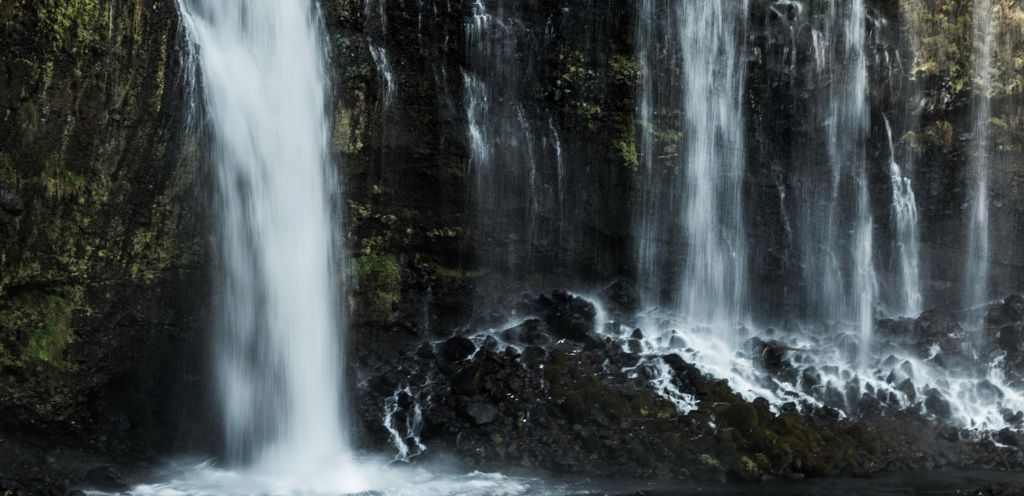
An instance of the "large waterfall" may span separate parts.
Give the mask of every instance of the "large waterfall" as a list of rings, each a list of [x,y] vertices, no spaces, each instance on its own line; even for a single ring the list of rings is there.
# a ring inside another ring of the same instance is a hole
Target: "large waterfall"
[[[235,464],[255,464],[272,473],[300,474],[347,450],[340,405],[342,396],[340,338],[343,330],[334,213],[331,206],[335,180],[327,152],[328,137],[326,59],[319,17],[312,1],[181,0],[180,8],[200,65],[203,98],[213,143],[211,156],[217,188],[217,239],[221,262],[215,356],[218,390],[223,416],[227,457]]]
[[[843,321],[854,323],[862,341],[870,339],[877,285],[873,260],[873,222],[869,204],[865,150],[869,126],[867,99],[868,68],[865,53],[865,10],[862,0],[829,4],[822,13],[825,21],[820,35],[822,55],[819,78],[830,78],[835,81],[821,95],[816,112],[825,131],[823,138],[828,160],[829,188],[820,192],[810,192],[802,207],[804,215],[801,227],[809,316],[818,322]]]

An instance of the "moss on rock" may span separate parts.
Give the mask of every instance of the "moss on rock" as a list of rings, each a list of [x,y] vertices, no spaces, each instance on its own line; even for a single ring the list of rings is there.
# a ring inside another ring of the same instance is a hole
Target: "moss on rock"
[[[389,322],[394,321],[397,317],[394,307],[401,299],[401,283],[402,269],[397,259],[391,254],[369,253],[363,255],[356,259],[356,265],[360,298],[363,302],[360,308],[365,308],[372,318],[380,319]]]
[[[60,368],[66,367],[67,363],[62,358],[62,353],[73,337],[71,326],[71,313],[75,306],[72,302],[56,295],[32,292],[5,300],[0,305],[0,326],[5,326],[28,334],[27,358],[45,361]]]

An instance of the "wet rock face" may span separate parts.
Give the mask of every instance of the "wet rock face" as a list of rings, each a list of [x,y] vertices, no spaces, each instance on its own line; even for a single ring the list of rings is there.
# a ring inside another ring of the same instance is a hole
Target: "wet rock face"
[[[634,312],[640,308],[641,301],[639,293],[632,282],[625,280],[618,280],[600,293],[601,300],[609,310],[618,311],[628,314]]]
[[[1011,295],[1000,304],[993,305],[986,312],[984,318],[985,333],[989,339],[994,341],[1000,349],[1009,353],[1011,361],[1017,359],[1024,350],[1024,297],[1017,295]]]
[[[175,443],[174,425],[182,426],[183,409],[199,408],[200,399],[178,388],[200,390],[201,360],[188,350],[205,325],[206,300],[201,205],[194,200],[204,194],[192,188],[196,170],[183,157],[185,110],[175,2],[155,2],[144,6],[127,2],[17,2],[0,7],[0,113],[10,117],[0,123],[0,349],[0,477],[84,480],[75,463],[50,463],[45,457],[54,453],[87,453],[113,465],[167,453]],[[18,440],[27,435],[51,453],[40,454]]]
[[[961,350],[964,337],[964,331],[956,317],[951,314],[936,310],[926,310],[914,323],[913,330],[914,336],[917,341],[917,350],[921,358],[929,358],[933,352],[933,346],[938,345],[939,351],[948,354],[955,354]]]
[[[600,350],[552,342],[543,346],[530,346],[521,351],[498,344],[481,347],[473,356],[452,365],[419,355],[422,344],[410,343],[405,353],[382,354],[370,368],[379,372],[355,393],[364,439],[387,439],[381,414],[389,398],[399,397],[394,418],[405,419],[421,414],[422,426],[413,432],[401,432],[405,445],[426,447],[411,462],[452,454],[468,466],[483,470],[506,469],[510,466],[550,469],[560,472],[664,478],[691,478],[699,480],[746,479],[787,474],[816,476],[863,472],[880,468],[903,469],[948,466],[951,462],[944,453],[955,453],[955,467],[988,466],[1008,455],[993,446],[967,441],[956,428],[942,429],[915,412],[892,410],[865,424],[842,420],[837,410],[827,407],[805,408],[802,416],[795,404],[776,415],[762,398],[747,403],[733,393],[726,382],[707,377],[679,356],[641,357],[611,343]],[[655,361],[663,361],[669,367],[669,382],[696,400],[695,409],[687,413],[657,394],[652,384]],[[950,415],[950,403],[936,391],[929,391],[923,403],[927,413],[939,422]],[[623,374],[607,365],[627,362],[637,374]],[[1018,435],[1003,432],[1000,443],[1019,442]],[[475,336],[472,341],[490,341],[494,336]],[[390,444],[380,444],[376,449],[387,450]],[[908,436],[920,441],[907,443]]]

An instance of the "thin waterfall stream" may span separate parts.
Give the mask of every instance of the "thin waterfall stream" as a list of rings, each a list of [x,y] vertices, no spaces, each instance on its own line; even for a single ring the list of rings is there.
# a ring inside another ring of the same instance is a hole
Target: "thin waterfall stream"
[[[988,301],[989,264],[990,260],[989,218],[989,150],[988,129],[991,112],[989,94],[991,83],[991,72],[993,43],[992,4],[990,0],[975,0],[973,8],[976,13],[973,19],[974,47],[974,69],[980,90],[973,103],[972,116],[974,138],[970,153],[971,174],[974,180],[967,224],[967,255],[964,270],[964,286],[963,306],[970,311],[970,323],[975,329],[973,346],[976,352],[984,346],[984,339],[981,332],[983,313],[979,307]]]
[[[895,241],[897,246],[898,256],[897,271],[900,277],[899,304],[892,313],[896,316],[917,316],[922,310],[922,297],[920,287],[920,241],[918,208],[911,180],[905,175],[896,161],[891,127],[887,117],[884,121],[890,153],[890,175],[893,193],[892,216],[896,231]]]

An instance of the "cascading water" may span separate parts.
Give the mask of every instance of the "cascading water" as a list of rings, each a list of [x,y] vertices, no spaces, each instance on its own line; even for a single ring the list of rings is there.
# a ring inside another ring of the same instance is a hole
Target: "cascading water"
[[[862,0],[829,3],[826,8],[820,46],[829,55],[819,67],[819,78],[828,77],[832,81],[819,103],[824,125],[830,176],[828,191],[823,194],[812,191],[803,200],[803,217],[801,225],[805,280],[810,320],[818,322],[844,322],[853,324],[860,342],[865,345],[870,341],[877,286],[873,257],[873,222],[869,200],[865,147],[869,124],[867,100],[867,60],[865,56],[865,10]]]
[[[974,139],[970,151],[971,174],[973,178],[973,188],[967,230],[967,259],[965,264],[963,305],[969,312],[968,325],[975,328],[977,337],[974,347],[981,348],[981,328],[983,313],[977,308],[987,301],[987,290],[989,274],[989,229],[988,158],[988,121],[991,113],[988,93],[991,83],[991,71],[993,34],[991,0],[975,0],[973,8],[975,41],[974,66],[976,93],[972,115]]]
[[[744,169],[742,99],[743,68],[739,55],[743,26],[736,23],[746,17],[735,2],[662,2],[647,0],[640,5],[639,47],[642,79],[639,99],[640,137],[643,166],[642,200],[637,225],[638,271],[643,282],[652,286],[649,296],[667,303],[689,323],[723,325],[745,319],[746,275],[746,246],[742,210],[742,179]],[[675,267],[673,251],[664,249],[665,244],[686,246],[685,263]],[[659,298],[666,291],[677,298]],[[675,274],[676,281],[666,280],[666,274]]]
[[[831,407],[856,416],[862,402],[898,409],[945,401],[949,419],[967,427],[997,428],[1007,424],[1003,412],[1024,409],[1024,398],[997,366],[983,376],[964,372],[954,324],[939,329],[932,343],[900,341],[919,331],[904,319],[876,322],[875,240],[868,181],[869,118],[866,14],[863,0],[824,3],[777,0],[770,10],[790,24],[784,59],[791,90],[810,124],[799,132],[802,164],[790,165],[783,159],[747,171],[748,68],[763,62],[747,31],[747,2],[643,0],[639,7],[638,175],[642,178],[634,207],[639,282],[653,308],[641,316],[596,308],[592,326],[602,343],[640,357],[627,368],[608,360],[605,371],[651,387],[685,413],[700,404],[675,380],[674,353],[728,384],[746,399],[767,398],[774,412]],[[312,3],[263,0],[178,0],[202,69],[220,197],[223,275],[218,365],[228,456],[235,465],[252,464],[252,471],[215,472],[172,487],[166,494],[331,493],[367,490],[345,481],[351,472],[343,422],[340,340],[342,298],[336,276],[329,164],[325,59],[317,13]],[[552,46],[504,0],[475,0],[466,28],[467,46],[461,86],[468,139],[469,175],[485,265],[527,279],[551,269],[531,260],[539,246],[564,257],[567,227],[580,207],[575,189],[581,176],[577,142],[554,104],[537,98],[537,83],[550,76],[534,66],[530,55]],[[756,220],[744,219],[744,179],[756,176],[774,206],[776,194],[785,249],[782,278],[804,278],[803,296],[810,309],[803,322],[749,331],[748,300],[755,300],[746,228]],[[409,461],[428,448],[432,396],[416,391],[426,383],[444,383],[459,364],[434,344],[387,372],[429,371],[423,376],[385,391],[379,419],[401,461]],[[922,310],[917,206],[909,177],[897,163],[889,120],[885,121],[900,295],[897,313],[914,314]],[[366,1],[366,17],[378,23],[365,33],[382,87],[384,146],[389,144],[387,109],[395,103],[402,66],[388,63],[386,0]],[[501,341],[527,355],[511,331],[530,321],[517,313],[510,329],[491,328],[471,336],[475,354],[493,352]],[[417,478],[384,471],[374,473],[381,494],[415,494],[434,489]],[[464,479],[473,492],[530,493],[530,489],[499,476],[471,475]],[[426,289],[420,336],[432,330],[431,289]],[[458,95],[443,65],[434,70],[439,91]],[[295,481],[313,472],[330,474],[324,486]],[[557,101],[571,90],[555,78],[549,100]],[[785,349],[787,359],[766,366],[766,354]],[[810,37],[811,50],[798,54],[800,36]],[[789,261],[791,244],[802,245],[803,255]],[[980,234],[971,249],[987,257]],[[566,337],[555,345],[568,350],[578,345]],[[437,493],[454,492],[443,482]]]
[[[694,322],[723,324],[742,320],[745,309],[746,277],[746,242],[742,212],[742,181],[745,163],[742,110],[744,73],[738,52],[741,46],[740,36],[743,26],[737,26],[736,19],[746,19],[746,10],[734,11],[732,2],[708,1],[704,2],[681,2],[676,12],[681,29],[682,57],[688,69],[684,73],[684,149],[683,160],[686,206],[683,215],[686,236],[685,242],[689,250],[683,276],[683,299],[679,308],[687,319]]]
[[[875,265],[874,225],[867,167],[869,142],[868,76],[872,67],[878,77],[893,78],[893,61],[887,52],[875,54],[871,68],[866,52],[869,46],[881,46],[885,21],[869,18],[863,1],[808,5],[787,0],[775,1],[772,11],[786,24],[792,47],[780,54],[795,87],[793,93],[806,92],[797,104],[806,106],[820,126],[808,126],[806,139],[821,146],[799,151],[797,159],[810,164],[805,171],[771,169],[779,196],[785,240],[798,239],[803,249],[802,261],[809,311],[800,325],[784,324],[784,333],[764,328],[754,343],[781,339],[794,353],[793,364],[802,371],[795,381],[765,378],[756,348],[752,357],[736,340],[751,336],[746,329],[729,329],[718,315],[742,322],[743,291],[748,281],[737,275],[738,292],[719,291],[734,282],[720,276],[744,267],[716,258],[736,245],[743,254],[742,219],[727,208],[739,204],[739,183],[729,183],[728,170],[744,175],[743,134],[729,134],[745,126],[730,64],[744,43],[735,37],[738,27],[724,28],[713,15],[723,12],[716,2],[671,5],[649,0],[639,4],[638,52],[641,69],[638,108],[642,184],[636,225],[639,284],[652,286],[646,297],[655,309],[609,334],[614,340],[638,323],[643,329],[644,353],[677,353],[713,376],[728,378],[733,388],[751,400],[760,396],[779,406],[796,397],[810,405],[827,405],[855,415],[859,396],[884,397],[894,408],[904,408],[925,394],[949,399],[951,414],[966,426],[1002,426],[1002,411],[1019,406],[1019,395],[1007,391],[1000,399],[971,392],[979,382],[1005,391],[1008,383],[998,372],[981,377],[948,364],[959,357],[937,358],[939,352],[904,346],[901,342],[916,331],[888,320],[880,337],[875,335],[879,283]],[[922,310],[919,219],[912,183],[897,163],[889,122],[885,120],[889,151],[888,169],[893,201],[890,210],[894,241],[893,300],[887,307],[894,316],[919,314]],[[809,24],[814,53],[795,54],[796,39]],[[640,365],[664,384],[657,360]],[[786,201],[796,204],[802,215],[790,226]],[[812,63],[808,74],[794,74],[804,56]],[[741,230],[734,243],[724,241],[734,224]],[[800,188],[791,199],[783,173]],[[690,318],[688,330],[671,329]],[[713,79],[720,90],[712,94],[707,83]],[[714,164],[709,175],[697,165]],[[671,391],[661,391],[667,399],[678,400]],[[681,257],[688,257],[685,265],[674,265]],[[672,211],[689,214],[673,218]],[[829,185],[806,188],[802,184]]]
[[[891,313],[898,316],[917,316],[922,310],[922,298],[920,290],[920,238],[918,230],[918,213],[916,200],[910,179],[904,176],[896,160],[890,123],[886,117],[885,125],[890,153],[889,169],[893,195],[892,212],[892,220],[896,230],[894,240],[898,256],[897,270],[900,276],[900,298]]]
[[[311,1],[243,0],[180,0],[180,11],[197,55],[213,145],[212,154],[218,192],[218,235],[222,265],[215,359],[228,459],[235,464],[255,464],[262,473],[303,474],[347,452],[342,415],[340,334],[344,328],[336,256],[336,239],[331,201],[335,180],[327,154],[328,135],[326,58],[318,13]]]

